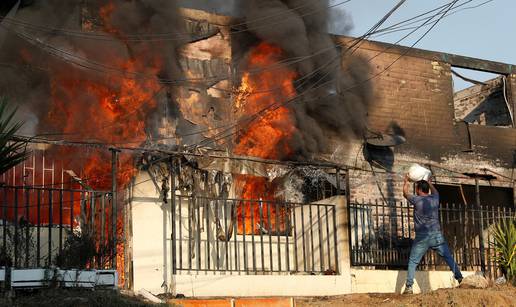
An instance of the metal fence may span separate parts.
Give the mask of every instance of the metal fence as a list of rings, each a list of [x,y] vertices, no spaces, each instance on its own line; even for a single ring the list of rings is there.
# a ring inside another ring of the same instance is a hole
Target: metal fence
[[[172,257],[174,272],[190,271],[239,272],[247,274],[282,274],[295,273],[318,274],[336,274],[338,269],[336,209],[334,205],[316,204],[305,204],[259,200],[224,199],[190,196],[176,196],[172,201],[172,240]]]
[[[0,253],[0,266],[10,266],[18,268],[25,268],[57,265],[61,265],[59,256],[64,250],[74,246],[67,246],[67,239],[73,233],[79,234],[89,230],[91,235],[95,240],[95,252],[100,258],[94,259],[87,265],[91,268],[110,268],[113,257],[112,253],[115,249],[109,246],[113,240],[112,198],[112,192],[86,190],[25,186],[0,186]]]
[[[351,258],[352,266],[373,266],[379,269],[395,269],[406,268],[412,242],[415,235],[413,220],[413,207],[407,203],[401,202],[386,203],[382,202],[363,202],[354,201],[349,206]],[[497,268],[493,259],[494,251],[492,247],[492,226],[506,218],[514,217],[514,208],[507,206],[483,205],[479,206],[459,204],[440,204],[440,220],[443,233],[447,240],[455,260],[462,270],[482,270],[491,276],[495,276]],[[447,264],[433,251],[429,251],[420,263],[420,269],[429,269],[448,270]]]

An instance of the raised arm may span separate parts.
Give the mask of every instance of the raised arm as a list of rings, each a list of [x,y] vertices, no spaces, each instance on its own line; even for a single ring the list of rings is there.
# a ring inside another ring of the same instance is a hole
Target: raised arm
[[[431,175],[428,179],[428,181],[430,189],[432,195],[439,195],[439,193],[437,189],[435,187],[432,182],[432,177]]]
[[[409,181],[408,174],[406,174],[404,178],[403,192],[403,196],[408,200],[410,195],[409,192]]]

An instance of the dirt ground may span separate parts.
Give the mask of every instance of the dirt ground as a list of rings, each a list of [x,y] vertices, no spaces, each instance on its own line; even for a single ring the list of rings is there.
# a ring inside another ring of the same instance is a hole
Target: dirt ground
[[[509,286],[499,286],[486,289],[443,289],[422,294],[407,295],[393,294],[357,294],[332,297],[301,299],[296,299],[296,307],[313,307],[360,306],[466,306],[470,307],[483,306],[487,306],[491,307],[498,306],[503,307],[516,306],[516,288]]]
[[[507,307],[516,306],[516,287],[506,286],[496,286],[484,290],[476,289],[444,289],[422,294],[409,295],[391,294],[356,294],[332,297],[310,298],[296,298],[296,307],[372,306],[460,306],[474,307],[479,306],[498,307]],[[14,300],[0,297],[0,307],[15,306],[23,307],[27,306],[62,307],[86,307],[95,306],[104,307],[127,306],[140,306],[144,307],[159,306],[171,306],[173,305],[147,303],[136,297],[122,295],[109,291],[82,291],[60,290],[52,290],[18,295]]]
[[[35,306],[48,307],[116,307],[120,306],[141,307],[168,306],[165,304],[156,304],[148,303],[137,297],[122,295],[113,291],[96,291],[74,290],[63,290],[58,289],[54,290],[38,291],[34,292],[18,293],[13,300],[4,296],[0,298],[0,307],[31,307]]]

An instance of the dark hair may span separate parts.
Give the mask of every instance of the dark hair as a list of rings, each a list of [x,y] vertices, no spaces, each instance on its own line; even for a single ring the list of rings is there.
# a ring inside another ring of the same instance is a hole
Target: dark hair
[[[424,193],[429,193],[429,187],[430,189],[428,182],[424,180],[421,180],[416,182],[416,188],[423,192]]]

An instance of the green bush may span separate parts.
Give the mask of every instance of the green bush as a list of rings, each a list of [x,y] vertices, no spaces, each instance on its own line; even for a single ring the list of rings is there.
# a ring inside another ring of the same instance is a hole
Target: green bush
[[[497,263],[500,269],[508,281],[514,284],[516,283],[516,219],[512,218],[512,219],[505,220],[495,225],[493,231],[493,240],[492,245],[495,251],[495,257],[494,259]]]

